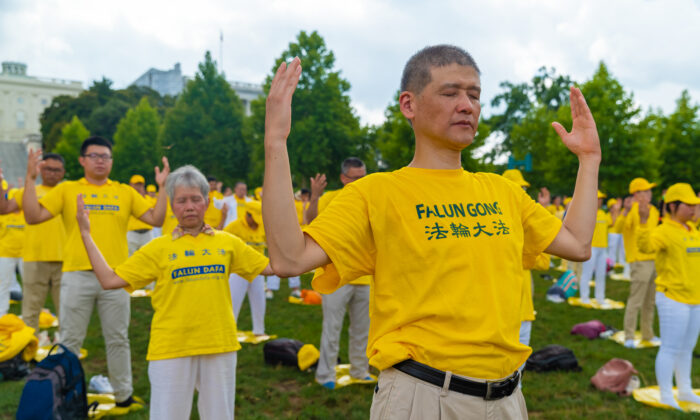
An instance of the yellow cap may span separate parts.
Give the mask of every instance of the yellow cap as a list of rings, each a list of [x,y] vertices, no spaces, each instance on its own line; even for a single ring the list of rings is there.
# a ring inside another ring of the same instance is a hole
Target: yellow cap
[[[523,176],[519,169],[508,169],[503,173],[503,177],[509,180],[514,182],[522,187],[528,187],[531,185],[526,181],[525,181]]]
[[[572,201],[572,197],[565,197],[563,201],[563,203],[565,206],[569,204]]]
[[[143,176],[139,175],[133,175],[130,179],[129,183],[132,184],[140,183],[145,184],[145,179]]]
[[[151,184],[149,184],[148,186],[147,184],[146,191],[149,192],[157,192],[157,189],[155,185]]]
[[[612,198],[607,201],[607,206],[610,207],[614,206],[617,202],[618,201],[614,198]]]
[[[249,201],[245,203],[245,212],[250,213],[254,221],[258,224],[262,224],[263,220],[262,219],[262,211],[261,202],[257,201]]]
[[[319,360],[320,356],[320,352],[316,347],[311,344],[304,344],[300,349],[297,354],[298,364],[299,369],[303,371],[310,367]]]
[[[649,190],[657,185],[654,183],[650,183],[645,179],[640,177],[632,180],[629,186],[629,193],[632,194],[636,192],[641,191]]]
[[[599,189],[597,192],[597,198],[605,198],[606,196],[606,194],[602,193]]]
[[[5,192],[6,191],[9,189],[9,186],[6,180],[4,178],[2,181],[2,188]]]
[[[677,183],[668,188],[665,197],[665,202],[668,203],[676,201],[679,201],[689,205],[693,205],[700,204],[700,198],[698,198],[690,185],[686,183]]]

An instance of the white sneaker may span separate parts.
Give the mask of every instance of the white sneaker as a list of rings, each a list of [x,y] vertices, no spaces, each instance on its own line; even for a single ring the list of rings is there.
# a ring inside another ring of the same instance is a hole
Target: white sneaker
[[[661,344],[661,339],[659,337],[655,336],[650,340],[649,341],[650,343],[656,346],[660,346]]]
[[[591,304],[591,302],[590,298],[581,298],[580,301],[580,303],[585,304]]]
[[[110,394],[114,392],[110,382],[106,376],[102,375],[95,375],[90,379],[89,383],[88,388],[100,394]]]
[[[296,289],[290,293],[290,296],[298,298],[301,298],[301,294],[300,290]]]
[[[266,299],[269,300],[273,299],[274,296],[273,291],[268,289],[265,293]]]
[[[628,348],[635,348],[635,340],[633,339],[628,339],[626,340],[625,341],[624,346]]]
[[[599,305],[599,307],[602,309],[608,309],[612,308],[611,304],[607,302],[604,302]]]

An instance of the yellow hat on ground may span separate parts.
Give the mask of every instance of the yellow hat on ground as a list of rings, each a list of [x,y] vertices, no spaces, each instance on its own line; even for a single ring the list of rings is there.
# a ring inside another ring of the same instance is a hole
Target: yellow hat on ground
[[[509,169],[504,172],[502,176],[509,180],[514,182],[522,187],[528,187],[531,185],[526,181],[525,181],[523,176],[519,169]]]
[[[157,189],[155,185],[151,184],[150,184],[146,187],[146,191],[149,192],[157,192]]]
[[[639,191],[643,191],[648,190],[656,186],[656,183],[650,183],[644,178],[639,177],[634,179],[630,182],[629,189],[629,193],[632,194]]]
[[[617,202],[618,201],[614,198],[612,198],[607,201],[607,206],[610,207],[614,206]]]
[[[606,196],[606,194],[602,193],[599,189],[597,192],[597,198],[605,198]]]
[[[297,354],[298,364],[299,369],[303,371],[310,367],[319,360],[320,356],[320,352],[316,347],[311,344],[304,344],[300,349]]]
[[[572,197],[565,197],[563,201],[563,203],[565,206],[569,204],[572,201]]]
[[[145,179],[143,176],[139,175],[133,175],[130,179],[129,183],[132,184],[140,183],[145,184]]]
[[[665,197],[665,202],[670,203],[670,202],[679,201],[689,205],[693,205],[700,204],[700,198],[698,198],[690,185],[686,183],[677,183],[668,188]]]
[[[249,201],[245,203],[245,212],[250,213],[254,221],[258,224],[262,224],[263,221],[262,216],[262,211],[261,202],[257,201]]]

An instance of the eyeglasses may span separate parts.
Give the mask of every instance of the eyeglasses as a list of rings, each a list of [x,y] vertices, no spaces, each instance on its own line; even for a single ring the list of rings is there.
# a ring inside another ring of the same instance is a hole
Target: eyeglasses
[[[82,156],[89,158],[90,160],[97,161],[97,160],[108,161],[112,160],[112,156],[108,154],[89,153]]]

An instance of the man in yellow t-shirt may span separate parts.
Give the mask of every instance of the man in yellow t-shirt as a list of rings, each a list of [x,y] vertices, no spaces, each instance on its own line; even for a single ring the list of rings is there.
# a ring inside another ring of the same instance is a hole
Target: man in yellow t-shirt
[[[66,236],[62,218],[57,217],[40,224],[26,226],[25,243],[22,255],[23,265],[22,283],[23,288],[22,309],[22,318],[26,325],[34,329],[38,335],[39,316],[46,300],[47,295],[50,291],[55,309],[60,316],[60,294],[63,252]],[[43,184],[36,186],[37,197],[41,198],[54,188],[63,180],[65,169],[63,157],[57,154],[49,153],[42,156],[41,176]],[[16,211],[22,209],[22,199],[24,190],[22,187],[5,206],[5,211]]]
[[[530,348],[518,342],[520,307],[523,268],[531,267],[542,251],[572,260],[588,260],[595,221],[600,146],[595,123],[579,89],[571,88],[573,130],[569,133],[558,123],[552,124],[564,143],[580,160],[574,196],[563,223],[512,183],[495,174],[469,173],[461,168],[461,151],[473,141],[478,126],[481,90],[479,70],[471,56],[459,47],[443,45],[424,48],[412,57],[404,68],[399,99],[400,112],[411,122],[417,145],[410,165],[394,172],[373,174],[345,186],[317,219],[302,232],[295,216],[286,141],[291,128],[292,96],[302,71],[299,58],[280,65],[267,96],[265,143],[265,198],[263,208],[271,264],[279,275],[298,274],[323,265],[326,273],[314,280],[313,287],[326,294],[363,275],[372,275],[368,348],[369,363],[381,370],[369,418],[458,418],[488,411],[493,418],[525,418],[527,414],[517,369],[529,356]]]
[[[247,294],[251,311],[252,323],[252,332],[256,335],[265,335],[265,312],[266,308],[265,285],[265,279],[263,275],[256,276],[252,281],[234,273],[230,273],[229,284],[235,319],[238,319],[243,300]],[[243,215],[225,227],[224,231],[236,236],[261,254],[265,256],[265,232],[262,220],[261,203],[256,201],[246,202],[243,211]]]
[[[225,220],[223,226],[227,226],[234,221],[245,216],[245,207],[246,203],[253,200],[253,199],[247,196],[247,185],[241,181],[237,181],[234,187],[234,194],[220,198],[214,198],[214,206],[219,209],[223,209],[225,203],[226,207]]]
[[[349,348],[348,353],[351,366],[350,373],[352,377],[362,380],[371,380],[369,373],[369,361],[367,357],[367,343],[370,322],[369,317],[370,289],[371,274],[357,277],[331,293],[324,294],[322,299],[323,319],[320,349],[320,356],[315,375],[316,381],[326,388],[334,389],[336,376],[335,369],[338,359],[340,336],[346,311],[349,316]],[[336,198],[341,190],[331,191],[323,193],[324,182],[317,186],[317,179],[312,182],[312,196],[308,206],[306,220],[310,223]],[[363,161],[355,157],[351,157],[344,160],[341,166],[340,180],[344,187],[360,179],[366,175],[366,168]],[[317,270],[316,276],[323,277],[324,270]]]
[[[611,216],[602,209],[603,201],[606,195],[598,190],[597,196],[598,208],[596,219],[596,225],[593,236],[592,243],[592,253],[591,258],[582,264],[582,272],[579,284],[581,303],[590,303],[590,283],[595,272],[595,298],[597,303],[603,308],[608,308],[611,306],[605,300],[605,294],[607,263],[608,235],[608,229],[613,224]]]
[[[67,181],[58,185],[39,200],[34,188],[39,168],[43,165],[38,162],[41,151],[30,152],[23,201],[25,217],[28,224],[38,224],[62,215],[67,237],[62,268],[60,319],[61,342],[77,355],[84,340],[95,303],[100,314],[103,335],[105,340],[110,383],[114,389],[117,406],[130,409],[143,408],[133,398],[130,345],[128,335],[130,311],[130,295],[122,290],[103,290],[96,277],[81,239],[76,219],[77,204],[75,199],[80,195],[89,211],[95,234],[95,239],[108,263],[115,267],[127,259],[128,253],[126,236],[128,220],[132,215],[149,224],[159,226],[163,223],[167,202],[163,185],[169,172],[167,159],[163,158],[164,170],[156,169],[155,179],[161,190],[154,207],[130,186],[113,181],[108,178],[112,168],[112,146],[109,140],[98,136],[87,138],[81,145],[79,161],[84,170],[84,177],[77,181]]]
[[[0,216],[0,316],[4,315],[9,311],[10,291],[13,285],[17,283],[16,273],[19,271],[23,277],[22,254],[25,238],[25,223],[23,215],[21,211],[17,210],[16,211],[6,214]],[[8,198],[12,200],[17,191],[16,188],[8,191]],[[0,192],[4,195],[5,189]]]
[[[625,346],[633,348],[638,314],[640,318],[640,327],[643,341],[658,342],[659,338],[655,336],[653,330],[655,299],[655,282],[656,272],[654,259],[655,253],[645,253],[638,246],[637,239],[640,229],[649,229],[658,226],[660,215],[656,207],[651,204],[652,193],[651,189],[657,185],[642,178],[635,178],[630,182],[629,191],[633,198],[633,202],[630,209],[625,208],[618,218],[622,233],[626,259],[630,265],[631,271],[630,293],[626,305],[624,318]]]
[[[218,209],[215,205],[215,200],[220,200],[224,198],[223,194],[218,189],[220,184],[215,177],[211,176],[207,178],[210,186],[209,198],[208,199],[209,204],[205,216],[204,222],[216,229],[221,229],[224,227],[225,217],[228,211],[228,206],[223,206]]]
[[[152,225],[141,221],[137,218],[131,215],[127,227],[127,239],[129,254],[130,256],[153,238]],[[156,199],[146,194],[145,182],[144,176],[136,174],[130,178],[129,185],[133,188],[152,205],[155,205]]]
[[[104,289],[137,289],[155,281],[156,285],[151,298],[154,311],[148,348],[148,375],[151,386],[150,419],[189,419],[194,391],[198,390],[198,407],[201,418],[222,419],[234,419],[235,389],[238,342],[228,285],[229,273],[235,273],[250,281],[258,275],[271,273],[267,258],[237,238],[225,232],[216,231],[204,223],[204,214],[207,207],[208,187],[205,177],[194,167],[187,165],[173,172],[167,181],[166,189],[179,224],[172,234],[154,239],[114,269],[104,258],[90,233],[92,222],[87,216],[81,199],[78,203],[78,220],[80,235],[99,282]]]

